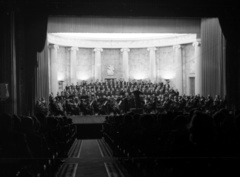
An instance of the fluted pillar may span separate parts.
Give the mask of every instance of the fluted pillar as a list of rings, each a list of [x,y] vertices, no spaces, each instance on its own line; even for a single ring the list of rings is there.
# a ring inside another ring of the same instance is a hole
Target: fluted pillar
[[[201,48],[201,44],[200,40],[197,40],[197,41],[193,43],[195,54],[194,52],[195,64],[195,92],[196,96],[198,94],[202,95],[202,65]]]
[[[122,48],[121,51],[123,54],[123,58],[122,56],[123,62],[123,70],[124,72],[125,70],[124,75],[123,77],[126,82],[130,81],[129,80],[129,61],[128,52],[131,50],[127,48]]]
[[[104,50],[101,48],[96,48],[94,49],[95,55],[95,82],[96,80],[101,81],[102,78],[101,73],[101,52]]]
[[[181,48],[182,49],[181,45],[175,45],[174,47],[173,45],[174,53],[174,58],[176,65],[176,88],[179,92],[180,95],[184,94],[183,93],[183,69],[182,56],[182,52]]]
[[[72,84],[76,85],[77,83],[76,69],[77,63],[77,54],[78,48],[76,47],[71,47],[70,50],[70,74],[71,72],[70,76],[71,80],[71,84]]]
[[[151,47],[147,49],[149,51],[150,65],[150,79],[152,83],[155,83],[156,81],[156,51],[155,53],[156,49],[155,47]]]
[[[50,77],[51,85],[51,89],[50,89],[54,96],[56,96],[56,95],[58,91],[58,76],[57,78],[58,68],[57,59],[58,57],[57,52],[59,48],[59,46],[57,45],[52,45],[48,48],[50,48],[50,64],[51,70]]]

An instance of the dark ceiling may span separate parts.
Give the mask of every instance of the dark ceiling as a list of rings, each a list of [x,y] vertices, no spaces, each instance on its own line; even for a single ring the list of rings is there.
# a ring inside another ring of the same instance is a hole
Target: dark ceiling
[[[45,12],[51,15],[68,15],[101,16],[135,16],[168,17],[210,17],[223,16],[228,17],[237,16],[239,13],[239,7],[238,3],[229,1],[225,2],[221,1],[215,2],[211,0],[207,1],[195,0],[178,0],[180,1],[174,0],[81,0],[15,0],[0,0],[0,8],[7,10],[22,10],[28,13],[36,12],[41,13]]]

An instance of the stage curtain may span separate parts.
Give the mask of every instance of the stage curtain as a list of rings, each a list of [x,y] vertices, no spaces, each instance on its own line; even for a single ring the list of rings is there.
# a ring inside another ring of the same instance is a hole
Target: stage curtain
[[[11,113],[16,113],[16,109],[15,111],[17,101],[16,98],[15,92],[16,88],[16,77],[15,72],[17,72],[12,70],[16,67],[15,62],[16,61],[15,54],[15,28],[14,30],[15,17],[14,13],[10,11],[0,11],[0,16],[1,24],[2,24],[0,28],[0,83],[3,83],[8,84],[8,88],[10,96],[7,100],[3,101],[0,101],[0,112]]]
[[[205,96],[210,95],[214,97],[217,94],[221,96],[223,98],[225,98],[226,94],[226,72],[225,67],[226,69],[225,52],[225,39],[222,33],[218,18],[203,18],[201,22],[201,37],[202,59],[202,90],[203,96]]]
[[[240,109],[240,91],[239,93],[240,85],[240,76],[239,78],[240,72],[239,68],[240,64],[240,56],[239,47],[240,47],[239,43],[240,33],[239,35],[240,28],[240,24],[238,15],[236,15],[234,11],[230,12],[226,12],[229,14],[223,14],[219,17],[219,21],[224,35],[226,39],[226,79],[227,95],[227,99],[229,108],[234,109]]]
[[[38,67],[42,67],[42,63],[40,63],[44,61],[39,62],[40,58],[45,58],[43,57],[38,57],[37,51],[38,52],[42,52],[44,49],[47,33],[47,23],[48,15],[43,12],[33,12],[30,16],[28,12],[25,15],[25,24],[26,32],[25,30],[26,38],[26,42],[25,46],[26,46],[25,50],[26,58],[25,60],[27,65],[26,68],[25,77],[26,83],[25,81],[25,86],[27,89],[27,93],[25,93],[25,97],[26,97],[24,101],[25,107],[25,114],[34,114],[34,106],[36,102],[36,95],[45,91],[40,90],[44,88],[42,87],[38,87],[37,83],[41,83],[41,81],[38,81],[39,77],[37,77],[37,70],[43,70]],[[38,61],[40,64],[40,66],[38,66]]]
[[[43,98],[46,100],[47,106],[49,101],[48,99],[49,93],[49,77],[48,52],[48,44],[46,39],[45,45],[42,51],[41,52],[37,52],[37,65],[35,73],[36,79],[35,78],[36,83],[35,92],[35,100],[38,100],[39,98]]]

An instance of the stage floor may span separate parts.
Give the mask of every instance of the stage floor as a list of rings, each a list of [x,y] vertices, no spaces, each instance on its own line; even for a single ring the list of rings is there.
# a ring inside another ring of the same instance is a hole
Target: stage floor
[[[79,116],[67,116],[72,119],[74,125],[75,124],[102,124],[105,120],[106,115],[97,115],[99,116],[91,115],[81,116],[77,115]]]

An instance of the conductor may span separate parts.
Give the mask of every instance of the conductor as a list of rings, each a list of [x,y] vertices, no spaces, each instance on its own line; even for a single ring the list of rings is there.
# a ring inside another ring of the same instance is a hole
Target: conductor
[[[141,104],[140,95],[143,93],[137,89],[132,92],[134,94],[135,100],[135,107],[137,108],[141,108]]]

